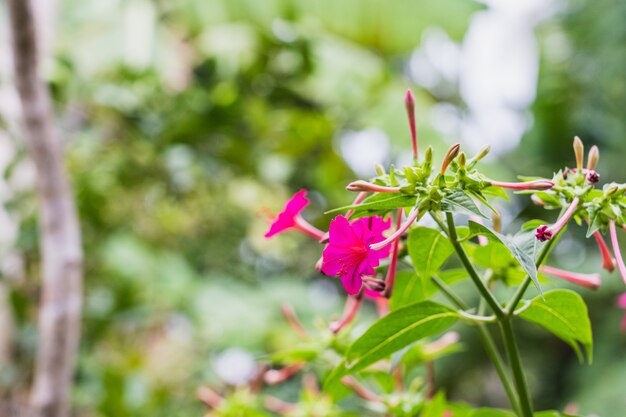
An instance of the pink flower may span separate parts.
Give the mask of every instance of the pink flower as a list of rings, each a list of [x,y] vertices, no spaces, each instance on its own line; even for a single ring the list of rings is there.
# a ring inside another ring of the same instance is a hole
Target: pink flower
[[[510,182],[490,181],[490,185],[498,187],[503,188],[518,190],[544,190],[552,188],[555,184],[553,182],[548,180],[541,179],[537,180],[525,182]]]
[[[611,220],[609,226],[611,240],[617,266],[624,283],[626,283],[626,266],[624,263],[621,253],[618,241],[615,222],[614,220]]]
[[[603,238],[602,234],[598,231],[594,232],[594,237],[598,245],[599,249],[601,253],[603,264],[603,268],[608,271],[612,273],[615,268],[615,262],[611,255],[606,243]]]
[[[310,224],[302,218],[301,213],[305,207],[309,204],[309,200],[306,198],[307,190],[303,189],[292,196],[292,197],[285,205],[283,211],[279,213],[272,223],[269,230],[264,236],[267,238],[271,237],[286,230],[293,228],[301,231],[319,240],[323,237],[324,233]]]
[[[540,271],[546,274],[569,281],[570,282],[587,288],[595,290],[599,287],[601,283],[601,279],[600,275],[596,273],[592,274],[581,274],[563,270],[545,265],[540,267]]]
[[[380,259],[389,256],[389,248],[378,250],[371,249],[369,245],[384,239],[382,233],[390,227],[391,220],[385,221],[379,216],[375,216],[359,219],[351,223],[342,215],[336,217],[331,221],[329,231],[329,242],[323,252],[322,271],[325,275],[334,276],[339,275],[343,285],[347,292],[353,295],[358,293],[363,285],[362,276],[369,275],[375,275],[375,267],[379,265]]]
[[[536,238],[540,241],[544,241],[552,239],[556,235],[563,229],[578,207],[579,202],[579,198],[575,197],[566,211],[554,224],[549,226],[545,225],[540,226],[536,229],[535,234]]]

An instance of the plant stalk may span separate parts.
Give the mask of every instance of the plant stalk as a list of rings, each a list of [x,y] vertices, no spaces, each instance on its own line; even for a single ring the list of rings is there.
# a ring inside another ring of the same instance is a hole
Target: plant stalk
[[[511,318],[507,317],[499,322],[510,367],[512,372],[515,385],[519,400],[519,412],[520,417],[533,417],[533,411],[530,397],[526,380],[522,366],[520,356],[511,322]]]
[[[505,317],[504,311],[493,295],[485,285],[472,264],[466,252],[458,240],[458,237],[452,214],[446,211],[446,218],[448,226],[448,237],[461,261],[481,295],[489,305],[498,319],[501,319]]]
[[[500,379],[511,404],[516,413],[520,414],[519,402],[518,397],[508,374],[502,358],[496,347],[491,334],[484,323],[475,323],[477,328],[482,342],[486,351],[487,355],[493,364]],[[469,309],[469,306],[442,280],[436,276],[430,277],[450,302],[458,308],[464,310]]]

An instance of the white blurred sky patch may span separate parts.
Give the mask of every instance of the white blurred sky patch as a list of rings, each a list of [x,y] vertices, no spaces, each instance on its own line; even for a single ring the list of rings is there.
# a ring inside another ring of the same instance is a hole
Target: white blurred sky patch
[[[343,158],[351,169],[361,178],[371,177],[376,175],[375,168],[376,163],[384,164],[388,161],[391,148],[390,141],[386,133],[379,129],[372,128],[358,131],[348,131],[343,133],[340,137],[340,153]]]
[[[220,379],[229,384],[234,385],[238,385],[246,383],[253,377],[256,369],[255,360],[252,354],[241,349],[237,348],[230,348],[215,357],[212,363],[213,369]]]
[[[452,96],[456,90],[467,107],[464,111],[444,102],[433,107],[430,116],[432,125],[446,137],[453,141],[459,140],[470,149],[475,151],[487,144],[491,145],[493,155],[502,154],[516,147],[526,131],[532,124],[529,108],[535,100],[539,70],[539,54],[534,31],[538,23],[556,13],[560,8],[559,0],[515,0],[505,1],[487,0],[483,2],[487,8],[474,14],[463,42],[459,45],[450,40],[443,30],[435,28],[424,32],[422,44],[413,54],[408,66],[410,77],[443,101]]]

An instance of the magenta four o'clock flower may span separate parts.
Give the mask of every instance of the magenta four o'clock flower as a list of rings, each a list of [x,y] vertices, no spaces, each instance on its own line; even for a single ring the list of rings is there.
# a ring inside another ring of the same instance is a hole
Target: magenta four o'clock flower
[[[309,203],[309,200],[306,198],[307,190],[302,189],[292,196],[292,197],[285,205],[283,211],[279,213],[273,221],[268,231],[265,235],[266,238],[269,238],[288,229],[297,229],[319,240],[323,237],[324,233],[304,220],[300,214]]]
[[[369,245],[384,240],[383,232],[390,227],[391,220],[384,221],[381,217],[377,216],[358,219],[351,223],[344,217],[340,215],[334,218],[330,223],[328,244],[323,252],[322,271],[325,275],[334,276],[339,275],[344,287],[349,294],[358,294],[361,289],[363,281],[362,276],[372,276],[376,274],[375,268],[379,265],[380,259],[387,257],[390,251],[389,247],[378,250],[371,249]]]

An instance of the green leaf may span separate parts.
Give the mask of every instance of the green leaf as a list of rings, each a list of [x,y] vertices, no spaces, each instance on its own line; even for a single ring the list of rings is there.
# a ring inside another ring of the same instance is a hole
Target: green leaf
[[[376,322],[360,337],[350,347],[346,355],[346,365],[347,371],[353,372],[364,368],[380,360],[420,339],[439,333],[453,325],[458,320],[458,314],[449,307],[429,301],[424,301],[394,311]]]
[[[530,306],[518,316],[543,327],[573,347],[582,362],[582,356],[580,352],[579,343],[585,348],[588,360],[592,361],[592,331],[586,305],[580,295],[570,290],[554,290],[545,293],[543,297],[537,297],[531,301]]]
[[[511,239],[481,224],[469,220],[470,233],[473,235],[483,235],[487,237],[491,240],[495,239],[501,242],[508,250],[530,277],[541,295],[542,291],[537,278],[537,269],[535,265],[534,254],[534,247],[533,249],[533,253],[528,253],[529,248],[525,245],[520,246],[520,243],[526,243],[527,239],[522,240],[518,237]]]
[[[396,310],[419,301],[422,301],[431,297],[439,291],[439,287],[434,284],[430,276],[426,276],[418,275],[412,271],[402,271],[397,273],[393,292],[390,301],[390,306],[391,310]],[[463,268],[441,271],[436,275],[449,285],[453,284],[467,277],[467,271]]]
[[[507,194],[504,190],[504,189],[500,187],[489,186],[481,190],[482,193],[490,196],[502,198],[508,202],[509,198]]]
[[[465,212],[466,214],[475,215],[485,218],[487,218],[480,210],[471,197],[466,194],[463,190],[455,189],[448,192],[441,202],[441,210],[445,212]]]
[[[417,227],[410,231],[408,239],[408,251],[414,267],[419,275],[430,278],[433,273],[436,273],[453,252],[454,248],[447,238],[443,234],[437,230],[425,227]]]
[[[490,241],[485,245],[476,247],[473,251],[472,256],[473,259],[476,264],[484,268],[501,269],[511,265],[515,260],[511,254],[501,242],[497,241]]]
[[[383,213],[399,208],[412,207],[416,205],[416,196],[399,193],[377,193],[366,199],[360,204],[341,207],[327,211],[326,214],[331,214],[346,211],[351,209],[354,210],[354,214],[352,218],[362,217],[374,214]]]
[[[443,392],[438,392],[436,396],[426,405],[423,411],[420,415],[420,417],[442,417],[446,413],[447,409],[447,403],[444,396]]]

